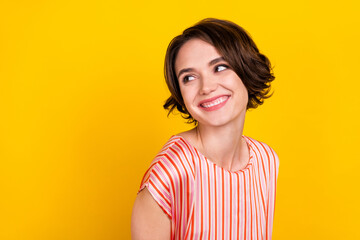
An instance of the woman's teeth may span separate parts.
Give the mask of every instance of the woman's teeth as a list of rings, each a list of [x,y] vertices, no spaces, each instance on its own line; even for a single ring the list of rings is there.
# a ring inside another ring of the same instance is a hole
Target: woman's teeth
[[[218,98],[215,100],[210,102],[204,103],[201,104],[202,107],[207,108],[217,105],[227,100],[228,96],[224,96],[219,98]]]

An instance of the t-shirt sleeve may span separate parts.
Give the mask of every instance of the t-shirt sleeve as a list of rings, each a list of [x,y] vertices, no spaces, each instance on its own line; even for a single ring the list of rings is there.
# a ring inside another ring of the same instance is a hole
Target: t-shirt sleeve
[[[166,167],[166,163],[163,162],[161,158],[159,159],[155,159],[145,174],[141,183],[140,188],[138,192],[142,191],[146,187],[154,199],[164,212],[171,218],[172,214],[171,208],[172,204],[172,198],[171,175]]]
[[[271,148],[270,147],[272,157],[271,158],[273,161],[274,166],[273,167],[275,171],[275,181],[276,181],[278,177],[279,167],[280,163],[279,158],[276,152]]]
[[[267,215],[268,235],[271,240],[273,224],[275,207],[276,194],[277,182],[279,167],[279,158],[275,151],[272,148],[268,147],[269,151],[270,168],[271,170],[268,189],[268,199],[269,207]]]

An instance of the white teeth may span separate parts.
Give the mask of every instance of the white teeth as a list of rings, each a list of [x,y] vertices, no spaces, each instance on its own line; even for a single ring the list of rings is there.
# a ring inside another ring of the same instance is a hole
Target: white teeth
[[[226,99],[227,101],[228,96],[224,96],[222,97],[221,97],[211,102],[201,104],[202,107],[208,108],[219,104],[225,101]]]

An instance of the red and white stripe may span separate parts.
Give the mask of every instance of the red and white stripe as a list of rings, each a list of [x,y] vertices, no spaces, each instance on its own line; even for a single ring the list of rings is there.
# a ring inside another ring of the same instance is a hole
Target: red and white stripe
[[[223,169],[209,160],[181,136],[172,136],[154,159],[144,177],[139,191],[146,187],[159,205],[172,221],[171,239],[206,239],[210,240],[223,239],[271,239],[273,222],[276,190],[276,183],[278,172],[279,160],[274,150],[264,143],[255,140],[247,136],[243,136],[249,146],[250,158],[248,165],[244,169],[234,172]]]

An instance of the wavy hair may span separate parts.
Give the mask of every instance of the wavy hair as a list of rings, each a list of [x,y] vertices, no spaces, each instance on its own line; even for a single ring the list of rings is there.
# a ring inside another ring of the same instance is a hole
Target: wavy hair
[[[185,43],[191,39],[198,38],[210,44],[216,48],[219,53],[239,77],[242,81],[248,92],[248,100],[247,109],[256,108],[264,102],[264,99],[269,98],[273,94],[269,94],[270,90],[270,84],[275,78],[273,74],[271,64],[267,57],[260,53],[256,45],[247,32],[243,28],[232,22],[225,20],[210,18],[202,20],[193,26],[184,30],[182,34],[173,38],[168,47],[165,58],[164,74],[167,85],[171,95],[166,101],[163,107],[169,111],[168,115],[176,109],[181,113],[183,118],[187,119],[189,123],[197,123],[196,119],[193,118],[186,108],[181,94],[179,84],[175,70],[175,63],[177,55],[180,49]]]

